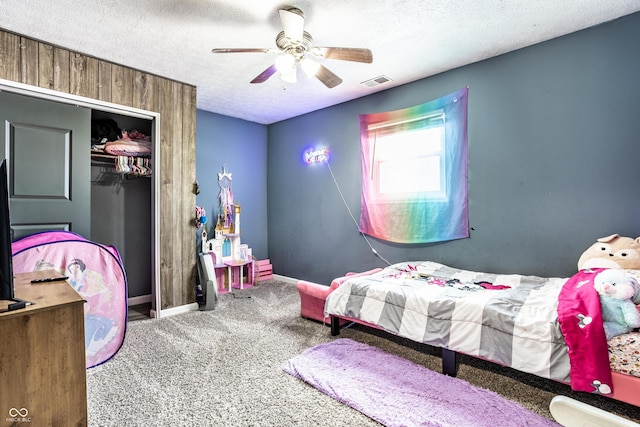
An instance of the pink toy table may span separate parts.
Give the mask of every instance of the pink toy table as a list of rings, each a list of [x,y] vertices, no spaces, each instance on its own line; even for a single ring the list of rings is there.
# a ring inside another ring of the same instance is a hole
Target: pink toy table
[[[245,285],[243,282],[243,269],[246,264],[247,268],[247,281],[246,286],[253,286],[253,261],[251,260],[244,261],[238,260],[233,261],[226,261],[223,263],[227,266],[228,272],[228,278],[229,292],[233,288],[244,289]]]

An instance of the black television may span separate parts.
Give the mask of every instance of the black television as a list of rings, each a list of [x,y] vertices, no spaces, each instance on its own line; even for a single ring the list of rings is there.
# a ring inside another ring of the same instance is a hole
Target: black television
[[[9,301],[8,311],[24,308],[29,302],[15,298],[13,277],[12,240],[10,220],[8,183],[7,163],[4,158],[0,167],[0,216],[1,214],[0,235],[0,300]]]

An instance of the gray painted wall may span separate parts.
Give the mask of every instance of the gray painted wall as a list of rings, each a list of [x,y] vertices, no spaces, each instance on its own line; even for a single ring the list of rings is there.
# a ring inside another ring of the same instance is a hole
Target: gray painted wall
[[[378,252],[392,263],[410,260],[433,260],[464,268],[496,272],[560,276],[573,275],[580,254],[599,237],[615,233],[635,237],[640,236],[640,106],[640,55],[636,55],[640,34],[640,13],[622,19],[488,60],[269,126],[268,131],[268,253],[277,274],[325,283],[346,272],[386,265],[368,247],[347,211],[326,166],[310,167],[303,164],[300,157],[307,146],[321,143],[330,147],[332,159],[330,164],[351,211],[359,221],[360,205],[360,164],[358,115],[415,106],[469,85],[469,195],[471,238],[434,244],[414,245],[393,244],[369,238]],[[226,159],[230,170],[242,177],[245,172],[240,163]],[[221,159],[205,163],[215,171],[221,166]],[[198,131],[209,116],[198,115]],[[201,167],[203,159],[199,159],[197,176],[206,176]],[[230,149],[236,147],[233,138],[226,138]],[[198,134],[198,150],[203,143]]]
[[[152,189],[150,178],[125,178],[118,174],[112,172],[113,167],[106,167],[93,165],[91,169],[92,175],[91,215],[92,231],[92,240],[104,244],[115,246],[120,254],[127,275],[128,297],[151,295],[152,291],[152,233],[151,229],[152,211],[151,193]]]
[[[232,174],[232,189],[235,201],[241,205],[241,241],[250,246],[256,259],[264,259],[268,257],[267,222],[267,127],[263,125],[199,110],[196,117],[196,139],[197,143],[196,174],[201,193],[196,196],[196,204],[205,208],[209,220],[206,226],[211,239],[219,209],[219,188],[217,176],[226,164],[226,170]],[[194,225],[194,233],[197,233],[197,244],[201,245],[200,232]]]

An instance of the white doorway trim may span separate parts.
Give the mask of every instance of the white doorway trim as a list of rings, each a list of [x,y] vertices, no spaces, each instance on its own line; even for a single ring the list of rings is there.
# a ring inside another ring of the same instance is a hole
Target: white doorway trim
[[[153,124],[152,133],[152,162],[153,166],[152,179],[152,213],[150,219],[152,223],[152,237],[150,242],[152,249],[152,308],[157,319],[162,317],[161,289],[160,284],[160,247],[159,243],[160,193],[160,167],[161,163],[159,146],[160,136],[160,113],[144,110],[85,97],[24,84],[0,78],[0,91],[20,94],[32,97],[114,113],[139,118],[151,120]]]

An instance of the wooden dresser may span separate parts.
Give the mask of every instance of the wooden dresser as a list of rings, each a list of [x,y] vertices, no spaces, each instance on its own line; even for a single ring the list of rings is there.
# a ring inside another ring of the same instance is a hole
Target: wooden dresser
[[[65,280],[36,284],[30,284],[31,279],[60,275],[52,270],[15,275],[15,297],[35,303],[21,310],[0,313],[0,426],[10,425],[51,426],[87,426],[86,366],[84,334],[84,300]],[[3,301],[0,309],[6,309],[7,303]]]

